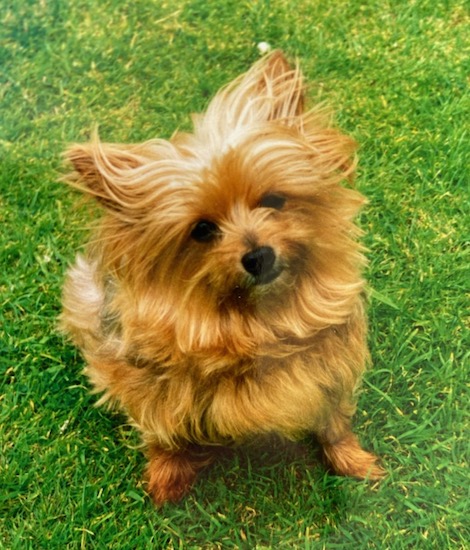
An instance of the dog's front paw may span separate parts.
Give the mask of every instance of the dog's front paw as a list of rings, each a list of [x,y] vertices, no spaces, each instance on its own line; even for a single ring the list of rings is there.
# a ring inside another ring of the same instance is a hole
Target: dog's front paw
[[[384,469],[377,463],[378,457],[374,454],[364,450],[360,445],[355,435],[350,433],[336,443],[323,443],[323,453],[328,464],[335,473],[339,475],[354,477],[360,479],[378,480],[384,477],[386,473]]]
[[[212,457],[206,454],[202,454],[187,450],[180,450],[172,452],[162,450],[157,447],[150,448],[150,459],[147,468],[147,475],[148,483],[147,490],[157,506],[161,506],[167,502],[175,503],[182,499],[190,490],[197,476],[198,471],[212,461]]]
[[[156,505],[160,506],[167,502],[177,502],[188,493],[195,480],[197,472],[192,465],[187,456],[183,453],[169,453],[162,451],[159,453],[153,454],[147,467],[147,471],[148,485],[147,489],[150,495],[153,499]]]

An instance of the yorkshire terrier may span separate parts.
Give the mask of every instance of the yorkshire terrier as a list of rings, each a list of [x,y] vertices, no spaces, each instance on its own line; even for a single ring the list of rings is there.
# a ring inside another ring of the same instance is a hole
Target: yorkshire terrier
[[[346,183],[354,178],[356,142],[332,127],[329,113],[322,107],[304,110],[304,82],[299,67],[291,68],[280,51],[275,51],[262,59],[213,98],[204,114],[195,116],[193,134],[177,133],[169,141],[157,139],[134,145],[107,144],[95,138],[91,143],[74,145],[65,154],[74,168],[67,181],[95,199],[104,211],[96,233],[87,250],[69,270],[64,288],[61,327],[81,350],[87,363],[86,373],[97,392],[104,392],[99,403],[110,402],[124,410],[141,434],[148,456],[148,490],[157,505],[177,501],[190,490],[199,470],[213,461],[217,447],[241,443],[261,435],[275,433],[292,441],[315,434],[328,467],[337,474],[377,480],[384,474],[374,455],[362,449],[351,428],[359,384],[368,361],[364,306],[363,253],[354,219],[365,199]]]

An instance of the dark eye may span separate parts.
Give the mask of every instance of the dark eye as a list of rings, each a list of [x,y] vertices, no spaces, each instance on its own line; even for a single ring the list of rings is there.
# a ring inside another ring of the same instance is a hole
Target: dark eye
[[[278,210],[282,209],[286,201],[285,197],[275,194],[267,194],[260,200],[259,206],[266,208],[270,208]]]
[[[209,242],[213,240],[219,233],[219,229],[217,225],[211,221],[205,220],[199,220],[193,228],[191,232],[191,237],[198,242]]]

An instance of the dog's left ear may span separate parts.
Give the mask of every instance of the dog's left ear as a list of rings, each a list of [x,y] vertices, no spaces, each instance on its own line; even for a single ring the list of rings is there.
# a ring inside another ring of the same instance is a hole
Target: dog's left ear
[[[298,67],[292,67],[287,60],[283,53],[279,50],[276,50],[255,64],[247,74],[245,78],[249,83],[251,79],[257,80],[256,91],[259,97],[272,102],[272,106],[270,116],[271,119],[281,119],[299,115],[304,111],[304,90],[303,77]]]
[[[194,118],[196,130],[202,133],[216,134],[218,139],[225,137],[233,130],[259,123],[269,121],[277,121],[290,125],[294,119],[303,113],[304,103],[304,88],[302,74],[297,66],[292,68],[281,51],[276,50],[255,63],[249,71],[221,90],[210,103],[205,114]]]

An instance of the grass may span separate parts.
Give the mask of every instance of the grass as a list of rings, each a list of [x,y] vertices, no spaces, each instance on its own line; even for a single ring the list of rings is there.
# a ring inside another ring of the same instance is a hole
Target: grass
[[[469,17],[465,0],[270,1],[194,0],[119,2],[115,0],[32,1],[11,0],[0,9],[0,303],[0,547],[5,549],[94,548],[415,548],[468,548],[468,401],[468,327],[465,322],[468,257],[464,248],[469,226],[468,78],[470,53],[468,45]],[[311,96],[326,99],[336,108],[341,126],[356,137],[361,146],[359,186],[371,201],[361,219],[370,253],[370,342],[375,366],[366,379],[356,422],[362,441],[381,455],[390,475],[378,486],[326,475],[317,463],[313,446],[250,448],[228,454],[202,476],[193,493],[179,505],[153,510],[140,481],[144,463],[135,433],[124,425],[122,417],[95,408],[81,373],[82,359],[55,331],[63,272],[86,236],[87,213],[74,207],[76,197],[57,181],[62,170],[61,152],[68,142],[86,140],[96,123],[104,140],[136,141],[158,136],[169,137],[176,127],[189,128],[189,112],[201,110],[218,87],[243,71],[257,58],[256,43],[264,40],[298,58],[312,85]]]

